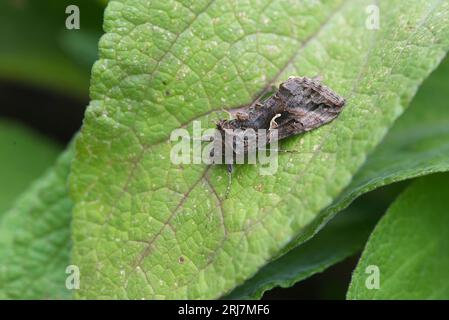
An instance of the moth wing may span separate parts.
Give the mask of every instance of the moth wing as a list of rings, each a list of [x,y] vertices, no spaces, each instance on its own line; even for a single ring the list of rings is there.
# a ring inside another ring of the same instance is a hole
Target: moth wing
[[[339,96],[330,89],[322,84],[318,79],[312,79],[304,77],[290,77],[287,81],[281,84],[279,88],[278,95],[284,106],[285,111],[279,119],[276,119],[277,123],[278,137],[279,140],[289,136],[298,134],[315,129],[331,121],[337,117],[345,104],[345,100]]]

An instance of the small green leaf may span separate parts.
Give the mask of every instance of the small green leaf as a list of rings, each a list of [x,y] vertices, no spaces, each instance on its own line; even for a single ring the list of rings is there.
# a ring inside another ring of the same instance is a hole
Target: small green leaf
[[[30,183],[42,175],[45,170],[52,165],[60,149],[56,144],[28,129],[21,125],[12,123],[10,120],[0,119],[0,212],[0,217],[8,209],[12,206],[13,202],[22,192],[26,190]]]
[[[445,173],[422,178],[417,181],[396,200],[376,227],[369,240],[353,276],[348,293],[348,299],[449,299],[449,283],[447,275],[449,268],[449,237],[449,218],[447,206],[449,195],[449,174]],[[375,277],[378,270],[379,286],[377,290]]]
[[[372,1],[349,1],[294,3],[283,1],[248,4],[244,2],[202,1],[184,5],[169,2],[110,1],[105,16],[106,34],[100,42],[100,59],[93,68],[91,97],[72,170],[71,191],[76,204],[73,222],[73,262],[80,266],[83,277],[79,298],[214,298],[222,295],[249,277],[299,235],[301,239],[309,238],[326,215],[318,215],[343,189],[410,100],[420,83],[444,57],[449,45],[449,7],[447,2],[385,1],[380,3],[382,26],[378,31],[365,28],[367,7]],[[219,110],[250,103],[262,88],[285,79],[292,74],[311,76],[322,75],[328,85],[347,98],[348,103],[340,117],[331,124],[285,142],[283,148],[297,149],[301,153],[280,155],[277,175],[260,177],[255,166],[239,166],[235,172],[230,198],[225,200],[226,172],[222,166],[207,167],[203,165],[177,166],[169,161],[171,131],[182,126],[191,129],[192,120],[200,120],[204,127],[212,126],[213,120],[223,115]]]
[[[72,202],[68,197],[66,187],[70,163],[73,155],[71,147],[58,160],[56,165],[26,191],[16,202],[13,208],[3,215],[0,225],[0,299],[61,299],[70,298],[71,292],[65,288],[65,280],[68,275],[64,272],[70,261],[70,226]]]

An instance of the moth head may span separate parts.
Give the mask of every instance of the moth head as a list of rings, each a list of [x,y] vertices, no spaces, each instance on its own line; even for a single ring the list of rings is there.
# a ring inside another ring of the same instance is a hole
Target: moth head
[[[219,120],[214,124],[216,124],[216,128],[220,130],[223,129],[223,126],[226,121],[227,120]]]

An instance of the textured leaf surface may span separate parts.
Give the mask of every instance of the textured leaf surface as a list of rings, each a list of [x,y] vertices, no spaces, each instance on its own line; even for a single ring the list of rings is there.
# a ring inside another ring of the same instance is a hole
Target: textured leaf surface
[[[305,244],[291,251],[286,255],[270,263],[259,271],[256,275],[231,293],[227,298],[259,298],[263,292],[276,286],[289,286],[313,274],[321,271],[344,258],[353,254],[362,247],[371,228],[376,219],[371,215],[367,215],[366,209],[378,211],[379,199],[377,195],[375,203],[364,200],[363,206],[350,207],[348,213],[342,211],[343,217],[338,216],[315,237]],[[444,107],[447,95],[443,87],[447,80],[448,74],[449,59],[446,58],[436,71],[425,82],[420,88],[409,109],[395,124],[383,142],[368,159],[367,163],[372,163],[371,158],[381,159],[377,154],[382,150],[390,150],[382,157],[385,165],[389,163],[404,163],[397,170],[408,170],[408,165],[402,161],[413,159],[421,154],[421,148],[416,147],[424,145],[431,148],[421,155],[424,160],[433,160],[432,155],[442,155],[449,136],[441,132],[441,125],[433,125],[449,118],[449,110]],[[38,158],[31,164],[39,164],[39,151],[47,150],[34,137],[26,134],[14,126],[2,124],[3,151],[8,150],[7,145],[11,146],[11,141],[15,141],[14,152],[4,153],[10,160],[13,154],[14,161],[2,160],[4,170],[6,163],[24,168],[19,159],[28,159],[29,152],[17,158],[17,146],[23,151],[27,150]],[[426,173],[432,168],[433,161],[420,161],[415,174]],[[29,224],[25,223],[19,225],[8,224],[3,231],[9,226],[19,229],[24,228],[29,228]],[[47,297],[54,298],[60,296],[56,286],[54,292],[47,292]],[[403,148],[393,142],[407,139],[407,147]],[[18,181],[16,175],[14,179],[6,179],[10,188],[4,188],[3,196],[7,190],[11,190],[11,181]],[[370,166],[364,166],[354,178],[354,182],[359,181],[358,177]],[[382,171],[370,170],[371,177],[382,176]],[[13,172],[16,174],[25,170],[18,170],[8,167],[5,173]],[[41,277],[53,277],[53,269],[48,269],[46,274]],[[444,169],[443,163],[448,161],[447,157],[440,157],[440,167]],[[54,214],[67,215],[71,206],[66,206],[67,212],[60,211]],[[401,135],[410,131],[414,128],[419,129],[414,131],[413,135]],[[48,236],[45,240],[50,247],[53,239]],[[62,258],[60,266],[64,267],[69,263]],[[36,193],[43,192],[42,188],[32,188]],[[66,219],[66,229],[70,228],[70,220]],[[51,191],[56,187],[51,184],[46,185]],[[35,141],[32,144],[20,142],[23,135],[23,142]],[[57,183],[64,184],[64,180],[60,179]],[[389,179],[381,184],[395,181]],[[32,147],[36,145],[40,147],[36,150]],[[352,183],[348,189],[357,184]],[[391,157],[395,161],[387,161]],[[30,297],[42,298],[38,295]],[[46,174],[42,179],[48,179]],[[33,204],[39,206],[39,201]],[[376,166],[383,169],[385,166]],[[39,226],[33,223],[32,227]],[[70,250],[68,245],[65,250]],[[31,165],[27,161],[27,167]],[[395,172],[392,167],[391,172]],[[406,178],[406,174],[401,177]]]
[[[382,142],[368,158],[366,162],[340,197],[327,210],[329,216],[346,206],[361,194],[391,183],[439,171],[447,171],[449,167],[449,110],[447,107],[448,93],[445,86],[449,81],[449,60],[447,56],[436,71],[423,83],[408,110],[397,121]],[[373,219],[361,220],[356,220],[357,226],[350,224],[341,224],[346,230],[340,230],[331,226],[325,228],[323,232],[330,235],[334,230],[336,239],[350,241],[320,241],[327,236],[320,236],[321,232],[301,249],[301,245],[280,258],[273,261],[263,268],[251,279],[231,293],[231,297],[241,297],[258,298],[266,290],[278,286],[285,286],[290,285],[326,268],[348,256],[356,253],[364,244],[366,238],[354,236],[347,239],[338,232],[358,235],[361,228],[371,229]],[[349,206],[351,213],[360,212],[360,219],[366,219],[366,209],[372,210],[381,199],[377,200],[355,210]],[[303,252],[313,247],[317,252],[306,252],[320,258],[318,263]],[[322,252],[332,252],[328,255],[321,255]],[[315,265],[308,263],[314,261]],[[303,270],[307,271],[306,275]]]
[[[263,292],[276,286],[289,286],[315,273],[319,272],[359,250],[364,243],[372,225],[376,220],[373,215],[367,215],[366,209],[378,211],[379,199],[376,195],[376,201],[367,203],[364,199],[363,206],[359,205],[349,208],[349,212],[342,212],[345,216],[336,218],[315,237],[304,245],[298,247],[282,257],[272,262],[263,268],[252,278],[231,293],[227,298],[259,298]],[[443,88],[448,76],[449,59],[446,58],[436,71],[425,82],[420,88],[409,109],[397,122],[382,143],[368,159],[367,163],[374,163],[370,158],[384,159],[384,166],[377,166],[381,171],[369,170],[371,177],[382,176],[382,171],[389,164],[404,163],[391,169],[387,172],[395,172],[408,169],[408,163],[403,162],[420,156],[424,160],[433,160],[432,155],[444,154],[444,149],[449,137],[441,131],[441,125],[433,125],[449,118],[449,110],[445,108],[446,92]],[[420,166],[409,172],[413,172],[412,177],[419,173],[426,174],[433,166],[434,161],[419,161]],[[355,177],[354,182],[347,189],[358,185],[359,177],[370,167],[365,165]],[[20,143],[14,133],[15,147],[22,146],[29,151],[33,151],[33,145]],[[31,227],[26,222],[18,225],[9,224],[4,227],[3,232],[9,226],[16,228],[16,232],[21,229]],[[60,296],[57,285],[55,291],[47,292],[46,297],[53,298]],[[5,123],[2,132],[4,138],[7,133],[18,131],[15,127],[8,129]],[[61,211],[54,214],[68,215],[72,206],[66,206],[65,211]],[[447,161],[447,157],[440,157],[441,162],[439,168],[444,169],[444,165]],[[41,277],[54,277],[53,270],[47,269],[47,273]],[[64,268],[68,263],[62,254],[60,266]],[[402,148],[402,144],[397,144],[393,142],[407,140],[407,148]],[[48,237],[43,240],[49,242],[44,246],[52,246],[52,238]],[[427,146],[426,153],[421,153],[419,146]],[[381,157],[376,155],[383,150],[390,150]],[[46,187],[50,190],[54,189],[56,185],[48,183]],[[38,194],[44,192],[42,188],[32,188]],[[12,139],[4,139],[5,146],[4,151]],[[379,184],[391,183],[397,180],[389,179]],[[66,229],[70,228],[70,220],[66,219]],[[61,179],[57,183],[63,185],[65,180]],[[414,134],[401,135],[413,130]],[[42,294],[29,297],[42,298]],[[7,293],[4,297],[11,296],[6,286]],[[18,153],[13,152],[5,155],[11,156]],[[24,135],[28,139],[36,140],[35,138]],[[47,174],[40,179],[47,180]],[[45,149],[41,146],[36,152]],[[7,172],[17,171],[8,168]],[[3,164],[12,162],[2,160]],[[34,205],[40,205],[39,202],[33,202]],[[68,257],[69,245],[66,248]],[[401,179],[408,176],[403,174]],[[395,161],[388,161],[391,157]],[[32,227],[39,226],[33,223]],[[21,163],[16,160],[14,164]]]
[[[66,271],[70,258],[70,224],[72,203],[68,196],[66,188],[70,162],[73,156],[71,148],[58,159],[56,165],[26,191],[16,202],[13,208],[6,212],[2,218],[0,225],[0,299],[58,299],[69,298],[72,294],[65,288]]]
[[[449,268],[449,237],[449,216],[447,212],[447,206],[449,195],[449,174],[445,173],[422,178],[414,184],[395,201],[373,232],[356,269],[348,293],[348,299],[449,299],[449,283],[447,275]],[[369,265],[376,265],[380,272],[380,288],[368,290],[365,284],[368,275],[364,272]]]
[[[52,165],[57,156],[59,149],[57,145],[20,125],[11,123],[10,120],[0,119],[0,217],[12,204],[15,198],[19,196],[28,187],[31,182],[39,177],[46,169]]]
[[[299,234],[307,238],[315,229],[305,227],[321,219],[318,215],[349,182],[351,177],[410,100],[420,82],[442,59],[448,47],[448,2],[392,1],[381,2],[382,26],[377,32],[365,29],[365,10],[370,1],[348,1],[293,3],[286,1],[252,3],[220,1],[188,3],[129,1],[110,1],[105,16],[106,34],[100,42],[100,60],[94,65],[91,92],[92,99],[77,147],[71,183],[72,194],[76,203],[73,222],[74,260],[84,274],[78,298],[214,298],[220,296],[253,274]],[[285,154],[279,157],[279,169],[276,175],[260,177],[256,166],[239,166],[235,172],[230,198],[225,201],[226,171],[222,166],[207,167],[202,165],[176,166],[169,161],[169,135],[173,129],[183,126],[190,129],[192,120],[201,120],[203,127],[211,127],[220,110],[250,103],[263,87],[283,80],[293,74],[309,76],[322,75],[329,86],[348,99],[348,104],[339,118],[330,125],[284,143],[283,147],[299,149],[300,154]]]

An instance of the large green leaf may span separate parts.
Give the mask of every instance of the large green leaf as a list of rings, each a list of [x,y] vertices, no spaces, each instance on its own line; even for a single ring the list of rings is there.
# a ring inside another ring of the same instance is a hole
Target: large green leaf
[[[3,216],[0,223],[0,299],[30,299],[69,298],[72,294],[65,288],[65,280],[68,275],[65,272],[70,260],[70,226],[72,202],[67,195],[66,186],[70,163],[73,155],[70,147],[58,160],[54,168],[50,169],[47,173],[29,188],[16,202],[13,208],[6,212]]]
[[[91,91],[92,101],[87,111],[72,171],[71,189],[76,205],[73,222],[74,262],[80,266],[83,276],[78,298],[213,298],[221,295],[253,274],[299,234],[304,239],[316,230],[309,227],[324,218],[318,214],[349,182],[351,177],[410,100],[420,82],[442,59],[448,47],[449,35],[448,23],[449,7],[447,2],[387,1],[380,3],[381,30],[367,30],[365,9],[372,1],[348,1],[292,3],[284,1],[254,3],[217,1],[187,3],[131,1],[110,1],[105,17],[106,34],[100,42],[100,60],[94,65]],[[169,163],[169,133],[182,125],[190,129],[192,120],[201,120],[204,128],[221,115],[214,111],[249,103],[264,86],[284,80],[290,74],[324,76],[326,83],[349,100],[338,121],[303,136],[290,139],[283,147],[299,149],[299,154],[285,154],[279,157],[279,169],[276,175],[261,177],[254,166],[239,166],[235,173],[230,197],[225,200],[226,172],[222,166],[207,167],[202,165],[179,166]]]
[[[375,197],[374,201],[366,202],[365,198],[362,203],[349,208],[349,212],[341,212],[343,216],[339,216],[303,246],[298,247],[282,257],[272,262],[260,270],[256,275],[230,294],[227,298],[258,298],[265,291],[275,286],[288,286],[326,268],[339,261],[353,254],[362,247],[373,222],[377,221],[371,213],[367,215],[366,209],[374,214],[383,211],[378,206],[379,202],[389,202],[389,199],[382,199],[377,193],[369,198]],[[448,76],[449,59],[447,58],[420,88],[409,109],[397,122],[382,143],[368,159],[367,163],[372,163],[371,157],[378,158],[377,153],[381,150],[387,149],[385,145],[390,145],[390,152],[383,157],[387,160],[390,156],[398,162],[413,158],[418,155],[402,152],[406,150],[414,150],[419,152],[420,148],[411,147],[414,143],[425,145],[419,141],[428,141],[424,144],[432,148],[427,155],[439,154],[438,150],[443,150],[445,144],[449,137],[439,136],[438,126],[432,126],[432,119],[438,121],[449,118],[449,110],[444,108],[446,93],[440,86],[445,84]],[[409,147],[405,149],[399,145],[395,149],[393,142],[401,140],[401,132],[407,132],[420,125],[426,118],[427,120],[413,136],[409,136]],[[416,172],[427,173],[432,161],[422,161]],[[14,227],[16,231],[36,225],[31,225],[24,219],[22,225],[5,225],[3,231],[8,227]],[[55,298],[60,296],[60,287],[55,286],[53,291],[44,293],[46,298]],[[68,254],[61,256],[60,267],[64,269],[68,262]],[[29,144],[16,143],[28,150],[34,150]],[[53,270],[48,269],[48,274],[43,274],[42,277],[54,277]],[[355,176],[354,181],[358,181],[358,176],[370,166],[364,166],[361,171]],[[58,187],[52,184],[46,184],[48,192]],[[44,246],[52,246],[53,237],[43,239],[49,243]],[[36,198],[44,190],[33,188]],[[71,206],[66,206],[67,211],[61,211],[57,214],[67,215]],[[8,289],[2,293],[5,298],[11,296]],[[70,220],[66,219],[66,229],[70,228]],[[40,201],[34,201],[32,206],[40,206]],[[42,295],[31,295],[30,298],[42,298]],[[28,280],[28,287],[32,288],[34,282]],[[56,182],[63,185],[65,179],[61,179]],[[448,161],[443,156],[441,165]],[[438,130],[433,134],[429,134],[429,130]],[[399,169],[407,170],[406,164]],[[395,128],[410,128],[407,130],[399,130]],[[15,169],[5,171],[18,173]],[[47,261],[51,261],[52,257],[47,255]],[[5,135],[8,130],[3,130],[1,134]],[[39,147],[38,152],[46,149]],[[28,205],[28,209],[37,210]],[[42,179],[48,179],[46,174]],[[12,140],[5,139],[5,143]],[[374,177],[376,172],[371,172]]]
[[[348,293],[348,299],[449,299],[449,281],[447,275],[449,268],[449,217],[447,210],[449,194],[449,174],[445,173],[422,178],[414,184],[395,201],[373,232],[356,269]],[[379,290],[367,284],[375,283],[370,277],[375,276],[374,269],[368,266],[377,266],[379,273]]]
[[[449,56],[444,61],[438,68],[424,83],[405,114],[396,122],[383,141],[369,157],[351,183],[332,205],[326,209],[326,216],[330,217],[362,194],[391,183],[435,172],[441,172],[449,170],[449,108],[447,108],[448,93],[445,87],[449,80]],[[364,221],[357,221],[358,227],[351,224],[343,224],[345,231],[329,226],[329,230],[324,230],[329,236],[348,241],[321,241],[325,236],[318,235],[310,240],[312,243],[300,246],[290,251],[284,256],[271,262],[263,268],[251,279],[231,293],[230,298],[244,297],[257,298],[265,291],[279,285],[284,286],[291,285],[355,253],[364,243],[364,237],[342,237],[339,232],[355,233],[360,235],[359,231],[361,224],[366,228],[372,227],[372,219]],[[365,211],[373,206],[373,202],[362,208],[350,208],[351,212],[359,212],[362,219],[367,217]],[[320,260],[310,259],[310,246],[315,249]],[[334,253],[329,255],[319,254],[328,251]]]
[[[57,156],[59,149],[57,145],[18,124],[12,123],[5,119],[0,119],[0,217],[8,209],[12,206],[14,199],[24,191],[32,181],[36,179],[53,163]]]

